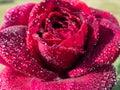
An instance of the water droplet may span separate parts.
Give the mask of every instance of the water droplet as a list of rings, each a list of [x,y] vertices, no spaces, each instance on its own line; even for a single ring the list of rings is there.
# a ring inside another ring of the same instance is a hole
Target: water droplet
[[[46,7],[42,6],[43,9]]]

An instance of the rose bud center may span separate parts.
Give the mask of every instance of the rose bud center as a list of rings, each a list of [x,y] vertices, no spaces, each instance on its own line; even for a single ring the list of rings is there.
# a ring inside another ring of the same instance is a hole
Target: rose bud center
[[[46,5],[44,2],[39,4],[40,5],[36,5],[31,12],[29,20],[29,27],[27,37],[27,41],[28,47],[33,55],[35,56],[39,56],[34,54],[39,53],[40,57],[42,57],[42,60],[45,67],[55,72],[62,73],[60,72],[65,72],[69,70],[78,62],[78,58],[80,58],[84,56],[86,50],[85,45],[87,40],[88,30],[87,24],[84,17],[83,12],[80,12],[79,8],[73,7],[67,2],[63,2],[59,1],[61,3],[65,3],[58,7],[58,2],[50,1]]]

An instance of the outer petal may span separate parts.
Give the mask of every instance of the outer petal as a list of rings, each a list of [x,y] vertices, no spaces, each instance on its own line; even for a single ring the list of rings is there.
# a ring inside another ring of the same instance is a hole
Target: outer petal
[[[115,24],[111,22],[106,19],[101,19],[99,25],[100,23],[99,27],[100,31],[99,29],[99,38],[98,42],[96,46],[91,54],[85,56],[85,58],[84,58],[82,63],[79,64],[76,68],[69,72],[70,77],[80,76],[81,75],[89,72],[93,70],[97,67],[101,67],[99,66],[104,65],[110,64],[114,62],[118,56],[120,51],[120,28]]]
[[[91,9],[91,14],[95,16],[97,18],[103,18],[109,20],[115,24],[119,25],[119,23],[117,19],[110,13],[106,11],[101,10],[93,8],[89,8]]]
[[[42,67],[42,64],[40,60],[40,56],[39,59],[35,57],[31,56],[26,46],[26,33],[27,27],[25,26],[12,26],[14,27],[10,27],[5,29],[1,31],[0,32],[0,54],[4,60],[14,68],[18,70],[23,73],[27,73],[26,74],[35,76],[39,78],[46,79],[51,79],[56,77],[57,76],[53,73],[47,70]]]
[[[95,71],[84,76],[75,78],[64,79],[56,81],[46,82],[39,80],[41,79],[29,77],[25,75],[10,68],[7,68],[3,70],[0,76],[1,76],[0,79],[0,86],[2,90],[111,90],[116,81],[116,75],[114,69],[110,66],[104,66],[106,67],[102,67],[102,68]]]
[[[6,68],[1,72],[0,83],[1,87],[0,88],[2,90],[30,90],[30,85],[31,77],[29,77],[25,75],[24,74],[14,70],[15,69],[10,68]]]
[[[69,3],[72,5],[74,6],[72,7],[76,7],[74,8],[81,12],[86,14],[90,14],[90,10],[88,6],[81,0],[61,0]],[[66,6],[67,5],[63,4],[64,5]],[[67,6],[66,8],[68,8]]]
[[[3,29],[10,26],[17,25],[27,25],[28,23],[29,14],[31,10],[35,4],[33,3],[28,3],[26,4],[20,5],[10,9],[7,11],[4,17],[4,22],[1,28],[2,29]]]
[[[31,84],[32,84],[32,90],[38,89],[39,90],[48,90],[49,87],[49,90],[111,90],[113,86],[114,85],[116,80],[116,76],[114,70],[110,67],[112,66],[105,66],[107,67],[102,67],[100,70],[100,68],[97,70],[86,75],[81,77],[73,78],[66,79],[50,82],[42,82],[36,79],[37,80],[33,80]]]

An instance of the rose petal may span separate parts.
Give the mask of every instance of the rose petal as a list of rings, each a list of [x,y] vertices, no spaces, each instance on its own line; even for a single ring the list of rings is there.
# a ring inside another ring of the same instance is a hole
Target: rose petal
[[[41,27],[42,28],[41,24],[42,26],[42,22],[44,22],[44,20],[46,17],[47,10],[46,12],[44,11],[45,9],[46,4],[43,2],[40,3],[35,5],[30,13],[29,20],[29,24],[28,22],[29,27],[27,35],[27,39],[26,44],[27,42],[27,47],[30,51],[30,53],[34,56],[38,56],[34,53],[38,51],[38,48],[36,48],[37,42],[33,40],[31,33],[32,34],[33,34],[37,32],[39,28],[37,27]],[[40,13],[45,12],[42,14]],[[39,16],[39,17],[36,16],[40,15]],[[51,9],[50,7],[49,9]]]
[[[116,59],[119,54],[120,50],[120,28],[115,24],[105,19],[101,19],[100,21],[99,30],[100,28],[99,35],[99,39],[97,44],[92,53],[84,57],[86,58],[83,59],[83,63],[80,63],[76,68],[69,72],[69,76],[72,77],[79,76],[83,74],[87,73],[102,65],[105,65],[113,63]]]
[[[54,35],[50,33],[43,33],[42,38],[48,45],[52,46],[53,45],[58,45],[61,41],[62,43],[62,40]]]
[[[11,68],[5,68],[0,75],[1,76],[0,79],[0,85],[2,90],[10,90],[8,89],[15,90],[49,90],[47,89],[52,90],[69,90],[67,89],[74,90],[99,90],[104,89],[111,90],[116,81],[116,75],[114,69],[110,66],[104,66],[106,67],[102,67],[102,68],[95,71],[86,75],[81,77],[65,79],[54,81],[49,82],[41,81],[40,79],[36,78],[29,77],[19,72],[14,70]]]
[[[2,90],[11,90],[9,89],[14,90],[30,90],[30,85],[31,77],[29,77],[25,75],[24,74],[14,70],[14,69],[6,67],[6,69],[5,67],[3,71],[2,69],[0,80],[1,87],[0,88]]]
[[[40,60],[40,56],[39,59],[36,57],[31,56],[26,46],[26,33],[27,27],[25,26],[12,26],[14,27],[10,27],[5,29],[1,31],[0,32],[0,54],[4,60],[14,68],[20,71],[21,72],[26,73],[28,75],[32,75],[42,79],[51,79],[57,77],[55,76],[57,75],[52,72],[47,70],[42,67],[42,64]]]
[[[120,27],[105,19],[102,19],[100,22],[100,29],[102,29],[106,30],[106,31],[101,32],[103,31],[101,30],[100,35],[100,39],[98,43],[100,45],[102,42],[103,44],[103,38],[105,38],[106,38],[106,42],[106,43],[109,42],[109,41],[110,40],[111,40],[107,47],[107,44],[106,47],[102,50],[105,52],[100,54],[103,56],[103,54],[107,56],[108,56],[109,59],[105,59],[101,57],[102,60],[99,59],[95,61],[96,63],[101,64],[109,64],[110,62],[110,64],[114,62],[118,56],[120,51]],[[111,32],[111,36],[110,38],[109,36],[108,38],[109,34],[110,36],[109,32],[110,34]],[[106,28],[109,30],[110,31],[107,31]],[[112,34],[113,33],[115,35],[113,36]],[[112,38],[112,41],[111,39],[112,36],[114,38]],[[111,31],[113,30],[113,32]],[[108,37],[107,38],[106,37],[106,36]],[[104,33],[106,34],[103,34]],[[108,39],[109,38],[109,39],[108,41]]]
[[[68,47],[66,48],[73,47],[79,49],[81,49],[79,48],[83,49],[84,52],[84,47],[86,39],[87,33],[88,32],[87,29],[88,29],[86,23],[83,23],[81,26],[80,30],[74,35],[72,37],[62,41],[59,45],[59,46],[63,46]]]
[[[99,27],[97,19],[93,16],[89,15],[86,19],[86,20],[88,24],[88,34],[86,38],[87,38],[87,39],[86,47],[84,48],[86,48],[88,53],[90,53],[93,49],[96,44],[99,37]]]
[[[97,70],[86,75],[81,77],[73,78],[66,79],[50,82],[41,82],[40,80],[36,79],[33,80],[31,84],[32,85],[32,89],[35,90],[35,89],[48,90],[49,87],[49,90],[111,90],[116,81],[116,76],[114,70],[109,66],[105,66],[107,67],[102,67],[100,70],[100,68]]]
[[[28,20],[29,14],[31,10],[35,4],[33,3],[28,3],[26,4],[20,5],[10,9],[7,11],[4,17],[4,23],[1,28],[2,29],[3,29],[10,26],[17,25],[27,25],[28,24]]]
[[[90,10],[88,6],[81,0],[61,0],[69,3],[72,5],[72,6],[80,12],[82,12],[86,14],[90,14]],[[66,6],[65,4],[62,5]],[[69,7],[65,7],[67,8]]]
[[[103,18],[109,20],[115,24],[119,25],[119,23],[117,19],[114,17],[116,16],[114,16],[110,13],[106,11],[101,10],[93,8],[90,7],[91,11],[91,14],[95,16],[97,18]]]
[[[76,59],[78,56],[77,54],[80,52],[73,48],[67,48],[59,46],[48,46],[47,43],[45,43],[39,38],[40,37],[35,35],[34,37],[34,41],[35,39],[38,43],[40,53],[44,59],[43,60],[45,64],[45,65],[49,67],[49,69],[51,69],[58,72],[63,72],[65,71],[73,65],[76,61],[75,57]]]
[[[43,21],[47,17],[47,14],[51,11],[54,5],[53,5],[54,3],[52,2],[52,0],[50,1],[48,0],[48,2],[45,1],[45,2],[41,2],[41,3],[37,4],[34,7],[30,13],[30,16],[29,16],[29,27],[32,27],[34,25],[37,27],[37,26],[41,25],[41,22],[40,21]],[[38,20],[40,24],[38,25]],[[41,20],[39,21],[39,19]],[[35,25],[36,23],[37,25]],[[41,14],[41,13],[43,13]],[[34,28],[34,27],[33,28]]]

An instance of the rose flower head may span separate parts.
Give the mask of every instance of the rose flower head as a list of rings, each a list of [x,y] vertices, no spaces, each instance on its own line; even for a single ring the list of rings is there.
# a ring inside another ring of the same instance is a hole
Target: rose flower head
[[[6,66],[0,73],[0,89],[5,90],[111,90],[116,81],[116,74],[115,70],[112,65],[118,56],[120,51],[120,28],[117,20],[111,13],[101,10],[89,7],[83,2],[78,0],[46,0],[39,3],[29,3],[17,6],[8,10],[4,17],[4,22],[0,29],[0,63]]]

